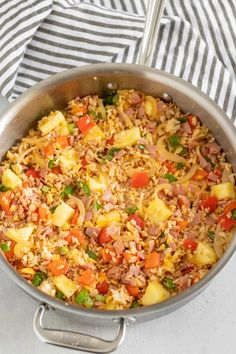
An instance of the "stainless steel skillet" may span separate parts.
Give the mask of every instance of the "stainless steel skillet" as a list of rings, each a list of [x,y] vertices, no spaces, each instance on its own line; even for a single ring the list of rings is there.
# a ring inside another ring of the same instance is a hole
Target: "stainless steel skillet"
[[[236,172],[236,155],[235,128],[223,111],[212,101],[212,100],[188,83],[167,73],[141,65],[132,64],[97,64],[66,71],[41,82],[19,97],[12,105],[5,109],[1,116],[0,135],[0,156],[3,157],[5,153],[18,139],[22,137],[37,120],[51,110],[63,108],[69,100],[78,95],[83,96],[90,94],[100,94],[105,87],[116,88],[132,88],[143,91],[154,96],[161,96],[166,91],[185,112],[190,111],[198,115],[206,125],[210,128],[225,151]],[[42,303],[37,310],[34,320],[34,329],[38,337],[45,342],[60,346],[97,353],[108,353],[116,349],[123,341],[127,324],[145,321],[160,317],[182,306],[191,300],[203,290],[226,264],[235,251],[236,247],[236,241],[235,238],[223,256],[206,277],[181,294],[162,303],[137,309],[109,311],[86,309],[64,303],[41,292],[24,280],[2,256],[0,256],[0,264],[2,268],[14,282],[30,295]],[[119,328],[117,336],[112,342],[78,333],[53,329],[44,329],[42,322],[43,316],[46,308],[59,310],[82,321],[96,324],[109,325],[116,323]],[[157,33],[154,26],[158,27],[156,20],[161,15],[163,7],[163,1],[152,1],[149,6],[149,14],[147,22],[143,39],[143,45],[139,59],[142,64],[150,63],[153,46]]]

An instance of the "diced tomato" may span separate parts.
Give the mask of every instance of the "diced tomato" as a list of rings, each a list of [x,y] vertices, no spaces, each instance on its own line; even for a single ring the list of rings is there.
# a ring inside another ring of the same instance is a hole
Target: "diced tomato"
[[[72,236],[73,235],[69,234],[65,237],[65,240],[69,243],[67,244],[72,244]]]
[[[220,225],[227,231],[231,229],[232,229],[232,227],[236,225],[236,221],[230,218],[229,218],[225,215],[221,215],[218,220]]]
[[[132,254],[131,252],[125,251],[123,254],[125,260],[129,263],[136,263],[139,259],[138,255]]]
[[[208,176],[208,172],[202,169],[197,169],[197,170],[193,177],[191,177],[195,180],[201,180],[207,177]]]
[[[8,191],[0,193],[0,205],[2,209],[6,214],[6,215],[10,216],[11,214],[10,210],[12,201],[12,195],[10,191]]]
[[[71,236],[76,237],[74,238],[78,238],[77,239],[82,246],[86,245],[87,243],[85,236],[83,235],[79,229],[76,228],[71,230],[70,231]]]
[[[43,148],[43,152],[45,156],[50,156],[54,154],[54,148],[53,143],[51,143],[49,144],[44,147]]]
[[[59,166],[55,166],[57,167],[53,167],[51,170],[52,173],[57,175],[62,174],[62,172]]]
[[[112,240],[112,237],[108,234],[107,229],[108,228],[105,228],[101,229],[101,230],[98,237],[98,241],[99,245],[103,245],[102,246],[108,243]]]
[[[131,186],[135,188],[139,188],[146,187],[149,183],[150,179],[148,173],[144,171],[145,172],[138,172],[134,174],[131,178],[130,183],[131,181]]]
[[[66,136],[60,136],[55,139],[55,143],[57,143],[63,148],[67,147],[68,146],[69,146],[68,140]]]
[[[144,228],[145,224],[144,220],[139,216],[136,214],[131,214],[127,219],[127,221],[134,220],[136,222],[137,226],[138,226],[142,229]]]
[[[127,284],[126,287],[127,290],[130,295],[136,298],[139,294],[139,289],[138,287],[133,285]]]
[[[88,163],[85,157],[84,156],[81,160],[81,164],[83,169],[85,169],[88,164]]]
[[[70,222],[71,225],[76,225],[79,215],[79,212],[77,208],[76,207],[75,212]]]
[[[232,201],[228,203],[224,208],[222,215],[221,214],[218,220],[220,224],[225,230],[229,230],[234,226],[236,225],[236,220],[232,219],[229,215],[232,211],[232,210],[236,209],[236,201]]]
[[[68,266],[65,260],[61,259],[56,259],[58,260],[54,260],[50,263],[49,263],[47,267],[50,272],[55,276],[58,276],[66,273],[67,272],[69,267]]]
[[[188,225],[189,224],[187,220],[180,220],[176,222],[178,223],[177,224],[179,231],[181,231],[185,230]]]
[[[184,248],[189,250],[194,251],[197,249],[198,243],[193,240],[189,239],[185,239],[183,242],[183,246]]]
[[[174,164],[168,161],[166,161],[162,164],[164,164],[168,170],[168,172],[172,173],[173,175],[176,171],[176,169]]]
[[[39,206],[38,211],[38,215],[40,219],[45,220],[48,218],[48,210],[47,208],[43,206]]]
[[[154,251],[154,252],[147,254],[145,261],[144,268],[147,269],[156,268],[160,266],[161,262],[160,254]]]
[[[197,125],[194,123],[194,121],[196,117],[192,115],[188,115],[187,120],[188,118],[188,122],[191,128],[193,128]]]
[[[113,264],[117,265],[121,264],[123,260],[123,256],[122,254],[118,254],[116,253],[116,249],[111,245],[108,244],[106,248],[107,252],[109,252],[112,258],[111,260],[113,263]]]
[[[86,115],[82,117],[76,121],[76,124],[78,128],[79,128],[82,133],[82,134],[86,134],[90,129],[96,125],[93,121],[91,116],[87,115]]]
[[[91,269],[86,269],[79,278],[78,281],[79,279],[80,284],[87,286],[89,286],[95,279],[95,275]]]
[[[39,172],[32,168],[29,168],[26,172],[26,174],[28,177],[31,176],[35,178],[39,178],[40,176]]]
[[[85,106],[77,106],[73,107],[70,111],[71,114],[78,114],[76,113],[86,114],[87,112],[87,107]]]
[[[218,169],[215,169],[214,173],[220,178],[222,177],[222,170],[220,168],[216,168]]]
[[[16,243],[15,241],[11,241],[10,247],[9,251],[5,252],[4,253],[5,257],[9,260],[11,260],[14,256],[14,248],[16,244]]]
[[[236,209],[236,201],[232,201],[230,202],[224,207],[223,214],[226,215],[234,209]]]
[[[110,263],[112,261],[112,257],[111,254],[110,254],[108,249],[105,248],[100,250],[101,258],[101,262],[104,264]]]
[[[106,140],[106,144],[109,145],[113,145],[114,143],[114,136],[110,137],[110,138]]]
[[[214,212],[218,205],[218,199],[214,196],[208,196],[208,197],[202,200],[200,204],[200,207],[203,209],[207,209],[212,213]]]
[[[109,286],[107,282],[107,281],[104,280],[102,281],[98,283],[97,282],[96,288],[100,294],[107,294],[108,290],[109,290]]]

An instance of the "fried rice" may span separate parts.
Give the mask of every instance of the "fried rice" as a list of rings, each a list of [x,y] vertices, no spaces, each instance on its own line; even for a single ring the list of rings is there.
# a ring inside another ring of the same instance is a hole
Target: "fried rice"
[[[103,97],[93,96],[77,97],[62,111],[54,111],[39,121],[37,127],[10,149],[0,167],[0,245],[2,253],[27,282],[49,295],[71,304],[98,309],[124,309],[150,305],[163,301],[187,289],[206,275],[223,254],[231,239],[236,220],[236,200],[233,171],[224,153],[209,130],[195,114],[183,113],[175,103],[168,103],[135,90],[122,90],[115,92],[110,92]]]

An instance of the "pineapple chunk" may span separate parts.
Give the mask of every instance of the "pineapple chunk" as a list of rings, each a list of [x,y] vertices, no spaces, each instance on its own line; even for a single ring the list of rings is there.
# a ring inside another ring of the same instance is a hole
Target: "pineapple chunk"
[[[52,280],[57,289],[61,291],[67,298],[69,298],[76,292],[77,288],[77,284],[64,275],[62,275],[52,278]]]
[[[34,269],[30,268],[23,268],[19,270],[19,272],[25,274],[34,275],[35,273]]]
[[[39,166],[39,167],[43,169],[46,168],[47,162],[47,160],[40,155],[37,151],[33,151],[32,157],[35,164]]]
[[[63,202],[61,202],[61,203],[55,210],[52,216],[52,223],[57,226],[60,227],[61,227],[66,223],[73,217],[74,213],[74,209],[70,207],[70,206]]]
[[[161,302],[169,298],[170,296],[169,292],[157,281],[149,281],[148,285],[143,296],[142,295],[141,301],[142,305],[147,306],[145,305],[150,305]]]
[[[9,228],[5,233],[6,236],[10,239],[16,242],[25,241],[29,240],[29,239],[33,232],[34,228],[33,224],[25,227],[17,229]]]
[[[151,96],[146,96],[144,102],[144,109],[146,114],[147,114],[150,119],[152,119],[156,118],[157,114],[157,103],[156,99]]]
[[[105,139],[105,136],[101,129],[96,125],[94,126],[85,134],[84,139],[85,142],[92,141],[90,140],[100,141]]]
[[[234,199],[235,197],[235,188],[233,184],[229,182],[225,182],[211,187],[211,195],[216,197],[220,200],[227,199]]]
[[[63,115],[60,111],[56,111],[54,112],[50,112],[50,114],[48,116],[44,117],[39,121],[38,128],[42,133],[43,135],[47,135],[49,133],[64,122],[65,120],[65,119]]]
[[[112,223],[119,223],[121,219],[120,213],[119,212],[114,210],[115,211],[110,211],[110,212],[104,215],[99,215],[97,218],[96,222],[99,227],[105,227]]]
[[[157,198],[153,199],[155,200],[150,201],[145,213],[147,217],[152,223],[157,224],[161,222],[166,221],[172,214],[171,210],[169,209],[161,199]]]
[[[104,192],[108,187],[108,183],[106,177],[102,174],[100,174],[98,178],[94,178],[90,177],[88,179],[88,185],[91,191],[96,192]]]
[[[197,265],[199,266],[210,265],[214,264],[217,260],[217,257],[214,250],[210,245],[210,244],[203,242],[199,242],[196,250],[193,255],[189,255],[189,259],[192,263]]]
[[[14,253],[17,258],[21,258],[27,253],[28,253],[33,246],[32,242],[28,241],[24,241],[26,240],[22,241],[21,241],[17,243],[14,247]]]
[[[6,187],[12,189],[13,189],[18,186],[20,186],[22,185],[22,181],[12,170],[8,169],[7,169],[3,172],[2,179],[2,184]]]
[[[77,166],[78,170],[81,167],[79,157],[77,151],[74,149],[72,148],[64,152],[63,153],[59,158],[59,161],[64,172],[66,172]]]
[[[61,136],[65,136],[69,135],[68,123],[67,123],[65,119],[64,121],[62,121],[58,127],[57,131],[60,137]]]
[[[129,146],[131,146],[137,143],[137,141],[141,138],[140,131],[139,127],[133,127],[135,128],[128,129],[120,132],[114,135],[114,146],[121,148]]]

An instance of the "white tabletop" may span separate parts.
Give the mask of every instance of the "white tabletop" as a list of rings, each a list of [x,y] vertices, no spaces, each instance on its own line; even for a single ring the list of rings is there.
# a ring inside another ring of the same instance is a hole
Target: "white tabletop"
[[[235,273],[236,265],[236,255],[228,264],[207,289],[194,300],[180,309],[164,317],[148,322],[129,327],[124,344],[115,352],[119,354],[218,354],[234,354],[236,346],[236,277]],[[0,276],[0,354],[74,354],[79,352],[72,350],[50,346],[39,341],[33,333],[32,320],[38,304],[20,289],[1,271]],[[49,313],[48,324],[61,328],[67,328],[108,338],[112,338],[114,331],[109,328],[88,326],[70,320],[58,314]]]

